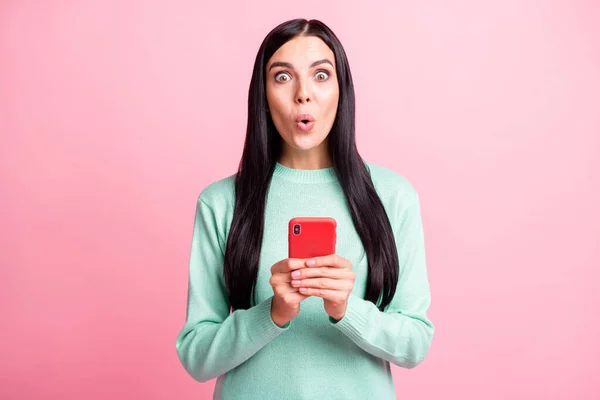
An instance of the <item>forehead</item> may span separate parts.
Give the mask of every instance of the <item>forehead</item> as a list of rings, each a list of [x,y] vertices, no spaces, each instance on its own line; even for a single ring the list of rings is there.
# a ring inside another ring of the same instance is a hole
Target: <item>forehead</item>
[[[322,39],[314,36],[297,36],[280,47],[273,55],[269,61],[267,67],[273,62],[278,61],[291,63],[297,68],[307,68],[312,62],[326,58],[330,60],[335,65],[335,58],[333,52],[325,43]]]

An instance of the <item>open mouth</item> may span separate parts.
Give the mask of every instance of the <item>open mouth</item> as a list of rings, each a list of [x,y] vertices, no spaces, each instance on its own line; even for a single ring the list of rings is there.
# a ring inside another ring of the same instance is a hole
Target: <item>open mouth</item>
[[[315,121],[314,117],[310,114],[301,114],[296,117],[296,126],[303,132],[308,132],[312,130],[314,126],[315,122],[313,121]]]
[[[313,129],[315,122],[308,119],[302,119],[304,120],[300,120],[297,124],[297,127],[303,132],[309,132]]]

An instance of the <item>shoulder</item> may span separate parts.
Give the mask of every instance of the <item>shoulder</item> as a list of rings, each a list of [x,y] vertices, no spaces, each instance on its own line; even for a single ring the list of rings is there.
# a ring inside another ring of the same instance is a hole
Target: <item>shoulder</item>
[[[377,164],[367,162],[366,165],[370,173],[375,188],[383,203],[388,205],[391,203],[407,205],[418,201],[419,195],[413,183],[402,174],[391,169]]]
[[[198,201],[203,203],[213,209],[228,208],[228,206],[233,207],[235,200],[235,182],[236,174],[233,174],[212,182],[199,191]]]

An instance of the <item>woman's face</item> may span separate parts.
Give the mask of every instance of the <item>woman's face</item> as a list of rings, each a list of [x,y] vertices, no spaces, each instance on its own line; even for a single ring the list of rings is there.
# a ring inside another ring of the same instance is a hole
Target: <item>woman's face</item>
[[[312,36],[299,36],[286,43],[278,49],[267,63],[266,78],[266,91],[268,106],[275,126],[284,141],[284,153],[296,153],[304,151],[327,148],[327,137],[335,120],[338,104],[339,92],[334,53],[320,38]]]

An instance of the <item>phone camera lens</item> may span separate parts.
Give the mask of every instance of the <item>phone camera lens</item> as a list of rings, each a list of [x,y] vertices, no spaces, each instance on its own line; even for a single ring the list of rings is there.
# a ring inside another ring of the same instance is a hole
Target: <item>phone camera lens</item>
[[[293,232],[295,235],[299,235],[300,233],[300,226],[299,224],[295,224],[293,227]]]

